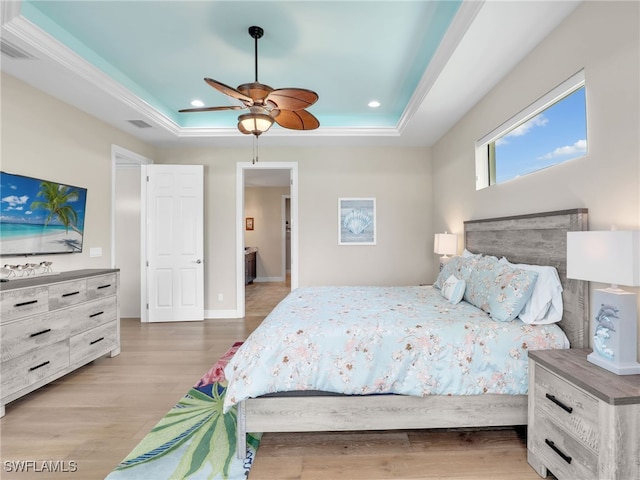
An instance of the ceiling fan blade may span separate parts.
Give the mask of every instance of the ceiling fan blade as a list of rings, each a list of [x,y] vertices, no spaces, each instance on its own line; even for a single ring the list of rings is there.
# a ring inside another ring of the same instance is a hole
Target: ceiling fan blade
[[[280,113],[274,117],[275,122],[282,127],[297,130],[310,130],[317,129],[320,124],[317,118],[309,112],[305,110],[298,110],[294,111],[284,110],[280,110]]]
[[[234,88],[210,78],[204,78],[205,82],[214,88],[222,93],[242,101],[246,103],[249,106],[253,105],[253,99]]]
[[[308,89],[294,88],[283,88],[272,91],[268,96],[268,100],[272,101],[277,105],[280,110],[288,110],[295,111],[302,110],[314,104],[318,99],[318,94]]]
[[[239,110],[246,109],[246,106],[220,106],[216,107],[199,107],[186,109],[182,109],[177,112],[181,113],[202,112],[216,111],[233,110]]]

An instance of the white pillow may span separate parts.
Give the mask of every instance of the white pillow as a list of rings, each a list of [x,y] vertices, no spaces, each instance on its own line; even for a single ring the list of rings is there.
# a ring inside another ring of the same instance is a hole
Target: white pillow
[[[512,264],[504,257],[499,261],[521,269],[534,271],[538,273],[538,277],[532,294],[530,298],[519,315],[519,317],[524,323],[531,324],[549,324],[559,322],[562,318],[563,312],[562,287],[557,271],[554,267],[524,264]]]
[[[466,288],[466,282],[461,279],[457,279],[454,275],[450,275],[447,279],[443,284],[441,289],[441,293],[450,303],[455,304],[459,303],[462,299]]]

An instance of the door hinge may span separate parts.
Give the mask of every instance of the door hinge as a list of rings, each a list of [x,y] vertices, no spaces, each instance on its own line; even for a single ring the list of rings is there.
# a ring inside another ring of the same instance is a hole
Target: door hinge
[[[147,174],[146,178],[146,181],[149,182],[149,176]]]
[[[149,310],[149,304],[147,302],[146,306],[146,309]]]

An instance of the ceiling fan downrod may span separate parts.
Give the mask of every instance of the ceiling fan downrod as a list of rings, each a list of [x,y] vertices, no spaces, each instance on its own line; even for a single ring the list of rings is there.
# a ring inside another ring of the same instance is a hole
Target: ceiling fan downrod
[[[255,82],[258,83],[258,40],[264,35],[264,31],[261,27],[257,26],[250,26],[248,31],[250,35],[255,41]]]

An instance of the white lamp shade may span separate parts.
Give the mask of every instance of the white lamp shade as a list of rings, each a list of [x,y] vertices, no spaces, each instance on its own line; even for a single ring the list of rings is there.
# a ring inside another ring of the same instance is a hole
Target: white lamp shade
[[[434,253],[441,255],[455,255],[457,252],[457,235],[453,234],[449,234],[445,232],[444,234],[434,234]]]
[[[640,230],[610,231],[567,232],[567,277],[569,278],[613,284],[613,285],[640,286]]]

